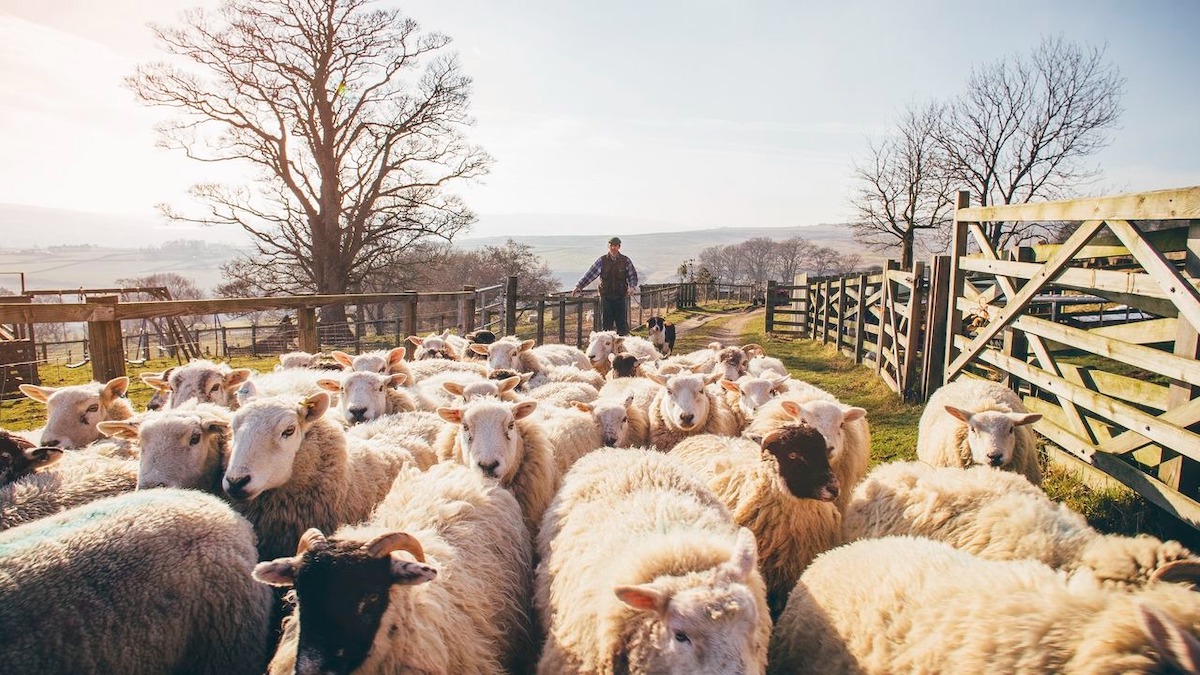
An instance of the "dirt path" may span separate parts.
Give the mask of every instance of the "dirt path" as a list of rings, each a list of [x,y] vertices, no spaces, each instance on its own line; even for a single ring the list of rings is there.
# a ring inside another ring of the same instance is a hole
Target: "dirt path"
[[[705,341],[718,341],[724,344],[736,344],[740,343],[747,324],[765,314],[765,308],[758,308],[751,311],[693,317],[677,324],[676,330],[679,335],[686,335],[690,338],[701,335]]]

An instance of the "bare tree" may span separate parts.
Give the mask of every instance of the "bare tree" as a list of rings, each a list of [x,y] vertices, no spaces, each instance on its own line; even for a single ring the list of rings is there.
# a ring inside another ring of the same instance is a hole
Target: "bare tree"
[[[834,249],[829,247],[816,247],[812,251],[808,259],[805,264],[805,268],[809,270],[816,276],[824,276],[837,273],[839,267],[841,255]]]
[[[950,103],[937,136],[952,177],[969,187],[981,205],[1008,204],[1063,197],[1098,176],[1098,170],[1081,162],[1109,143],[1107,131],[1115,126],[1123,110],[1120,103],[1125,83],[1117,67],[1106,60],[1103,48],[1085,47],[1058,37],[1044,39],[1031,53],[973,69],[966,92]],[[1040,235],[1038,223],[1005,228],[1003,223],[987,224],[987,233],[991,246],[1009,247]]]
[[[851,226],[856,240],[876,250],[887,250],[899,245],[902,269],[911,271],[918,234],[928,234],[945,243],[951,208],[951,182],[935,136],[943,109],[935,103],[919,109],[908,108],[898,124],[895,135],[870,145],[866,162],[855,164],[854,171],[858,186],[851,200],[858,218]],[[928,248],[945,248],[943,243]]]
[[[804,266],[804,261],[811,256],[813,251],[816,247],[813,243],[799,236],[796,236],[774,243],[771,257],[772,267],[771,277],[785,284],[791,284],[797,274]]]
[[[730,244],[707,247],[701,250],[699,257],[698,264],[706,269],[714,280],[718,280],[728,283],[736,283],[743,277],[743,267],[744,259],[737,245]]]
[[[745,274],[745,281],[758,284],[764,284],[770,275],[770,270],[772,265],[775,243],[772,239],[765,237],[755,237],[737,244],[737,248]]]
[[[257,250],[239,265],[247,267],[229,281],[260,292],[344,293],[395,259],[394,254],[430,236],[448,240],[474,220],[474,214],[445,186],[485,174],[492,158],[464,138],[471,80],[461,73],[456,56],[446,53],[450,38],[436,33],[421,33],[417,23],[394,9],[370,10],[368,0],[228,0],[214,13],[198,9],[186,12],[179,27],[151,26],[160,46],[196,66],[188,70],[166,62],[143,64],[126,82],[144,104],[175,108],[182,116],[159,127],[161,145],[201,161],[239,163],[257,169],[258,182],[252,186],[196,185],[191,193],[206,206],[202,215],[187,215],[162,206],[168,217],[190,222],[239,225],[251,235]],[[330,306],[320,310],[325,325],[345,325],[345,308]]]

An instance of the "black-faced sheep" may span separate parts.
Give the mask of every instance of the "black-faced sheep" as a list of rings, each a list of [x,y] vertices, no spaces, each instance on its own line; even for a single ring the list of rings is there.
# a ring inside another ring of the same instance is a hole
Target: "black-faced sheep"
[[[1139,587],[1161,578],[1168,567],[1174,580],[1200,582],[1200,559],[1177,542],[1146,536],[1103,535],[1087,524],[1086,520],[1063,504],[1056,503],[1020,474],[979,466],[964,469],[949,467],[936,468],[920,462],[895,462],[876,466],[856,488],[845,515],[843,530],[846,541],[895,535],[910,535],[939,540],[980,557],[997,560],[1030,559],[1070,572],[1087,571],[1102,583],[1116,587]]]
[[[0,533],[0,660],[6,673],[208,673],[215,675],[262,673],[269,655],[271,591],[250,579],[257,558],[251,526],[217,498],[194,491],[149,490],[96,501],[46,519]]]
[[[909,537],[890,537],[847,544],[819,556],[802,575],[771,638],[770,669],[777,673],[860,673],[866,675],[910,672],[1011,673],[1060,673],[1067,674],[1196,672],[1200,650],[1200,605],[1193,590],[1162,583],[1133,593],[1103,589],[1086,575],[1072,577],[1033,561],[992,561],[978,558],[941,542]]]
[[[271,585],[295,588],[296,611],[284,623],[284,637],[268,672],[453,673],[496,674],[521,671],[530,654],[529,581],[531,574],[531,545],[519,507],[510,493],[465,467],[446,463],[424,473],[406,472],[367,523],[343,527],[328,539],[316,529],[306,532],[295,555],[258,564],[253,576]]]
[[[830,465],[827,447],[821,434],[810,426],[800,423],[779,428],[758,442],[749,439],[702,435],[683,439],[670,452],[699,474],[730,511],[735,523],[753,531],[758,546],[759,568],[767,588],[767,601],[773,616],[778,616],[799,576],[814,557],[838,544],[841,537],[841,515],[832,501],[839,493],[838,481]]]
[[[129,377],[118,377],[103,383],[93,382],[88,384],[59,387],[44,387],[26,384],[19,385],[20,391],[30,398],[45,404],[47,408],[47,424],[41,431],[40,445],[68,449],[82,448],[104,437],[97,429],[98,423],[105,420],[117,420],[128,419],[134,415],[134,411],[126,396],[129,383]]]
[[[12,434],[0,428],[0,487],[56,462],[63,456],[63,449],[54,447],[39,447],[24,437]]]
[[[666,377],[651,375],[649,379],[663,386],[650,405],[649,417],[650,443],[659,450],[666,452],[685,437],[705,433],[729,436],[737,435],[741,430],[732,412],[724,401],[705,386],[721,377],[715,373],[706,376],[691,374]]]
[[[754,538],[748,529],[736,527],[727,510],[696,476],[676,459],[647,449],[601,449],[577,461],[547,512],[539,536],[534,600],[547,637],[537,672],[545,675],[565,673],[764,673],[771,624],[762,579],[757,570]]]
[[[633,354],[626,352],[609,354],[610,367],[609,372],[603,376],[606,381],[620,378],[637,377],[644,375],[641,366],[641,361]]]
[[[963,467],[975,464],[997,467],[1022,474],[1036,485],[1041,481],[1036,439],[1030,424],[1040,419],[1042,415],[1028,412],[1017,394],[1007,387],[991,381],[963,378],[942,386],[930,398],[920,419],[918,430],[917,455],[920,460],[935,466]]]

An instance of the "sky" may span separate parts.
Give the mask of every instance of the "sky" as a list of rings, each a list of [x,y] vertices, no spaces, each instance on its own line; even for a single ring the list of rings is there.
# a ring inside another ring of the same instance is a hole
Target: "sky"
[[[1106,0],[1002,3],[769,0],[605,0],[416,0],[398,5],[426,29],[447,33],[474,85],[472,138],[497,159],[486,179],[455,189],[481,217],[469,236],[530,235],[555,224],[568,234],[625,234],[719,227],[774,227],[843,222],[851,218],[852,163],[863,157],[869,140],[888,133],[904,108],[961,92],[972,67],[1029,50],[1048,34],[1105,48],[1127,81],[1120,127],[1111,132],[1112,143],[1092,160],[1102,169],[1104,193],[1200,185],[1200,134],[1194,121],[1199,107],[1200,1]],[[180,153],[156,148],[153,126],[166,113],[139,105],[121,82],[137,65],[161,57],[146,22],[175,23],[184,8],[216,5],[216,0],[0,0],[0,202],[123,216],[133,223],[158,222],[155,203],[185,204],[187,187],[201,181],[243,180],[243,173],[185,159]],[[208,228],[194,237],[232,242],[238,233]]]

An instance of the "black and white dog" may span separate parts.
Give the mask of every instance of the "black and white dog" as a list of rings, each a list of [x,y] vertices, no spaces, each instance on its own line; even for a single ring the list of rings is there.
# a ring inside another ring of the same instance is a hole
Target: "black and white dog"
[[[674,324],[665,322],[663,317],[649,317],[647,324],[649,333],[649,339],[656,349],[664,356],[669,356],[672,352],[676,336]]]

